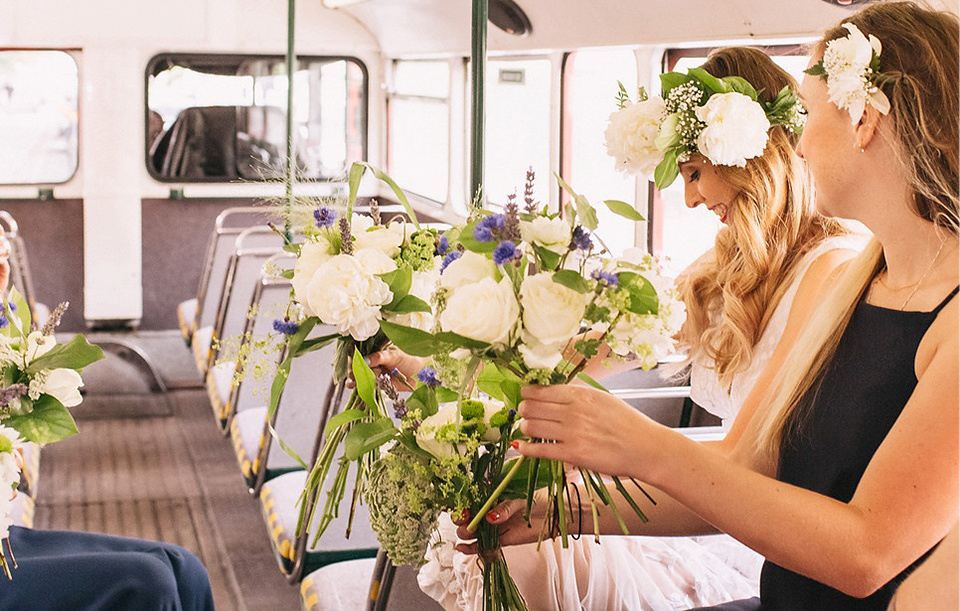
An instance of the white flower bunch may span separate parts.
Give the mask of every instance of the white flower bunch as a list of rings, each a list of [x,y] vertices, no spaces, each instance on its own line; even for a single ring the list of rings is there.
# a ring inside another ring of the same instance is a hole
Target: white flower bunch
[[[16,430],[6,426],[0,425],[0,539],[6,539],[9,534],[9,528],[13,522],[10,516],[15,491],[20,482],[21,476],[20,466],[17,454],[22,450],[24,442]]]
[[[660,189],[670,185],[678,174],[678,163],[685,161],[694,153],[699,153],[716,165],[744,167],[747,160],[763,155],[771,126],[781,125],[792,131],[802,131],[803,116],[795,94],[785,87],[771,104],[758,102],[758,93],[748,82],[738,77],[715,78],[704,70],[695,68],[685,74],[674,72],[661,75],[663,97],[647,98],[642,92],[638,103],[630,104],[621,85],[620,102],[622,107],[611,115],[605,136],[608,153],[615,159],[618,168],[654,180]]]
[[[864,36],[857,26],[851,23],[844,23],[843,27],[849,32],[847,36],[832,40],[827,43],[822,60],[805,72],[809,74],[821,77],[826,80],[829,100],[841,109],[848,111],[852,123],[856,124],[862,116],[867,104],[874,106],[882,115],[890,112],[890,102],[879,86],[881,75],[879,67],[882,44],[874,35]]]

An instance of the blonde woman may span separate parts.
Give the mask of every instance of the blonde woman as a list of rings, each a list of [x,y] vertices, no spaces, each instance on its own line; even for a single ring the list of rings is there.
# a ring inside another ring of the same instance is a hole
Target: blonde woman
[[[870,5],[824,35],[800,90],[809,116],[798,149],[814,176],[818,208],[827,215],[862,221],[875,236],[866,250],[831,279],[813,307],[790,317],[779,348],[755,384],[724,442],[712,447],[690,441],[602,393],[584,387],[526,387],[520,409],[525,434],[551,443],[519,442],[522,454],[563,460],[608,474],[635,477],[657,488],[658,505],[648,508],[649,524],[632,523],[635,532],[654,535],[726,532],[765,556],[759,598],[732,603],[724,609],[886,609],[897,583],[947,534],[958,518],[958,282],[958,21],[954,14],[929,10],[905,1]],[[512,502],[499,508],[503,544],[527,542],[532,537]],[[601,517],[608,533],[616,528],[606,511]]]
[[[714,164],[697,151],[679,165],[679,177],[684,181],[686,205],[693,208],[703,205],[724,222],[713,249],[685,272],[680,287],[689,316],[682,337],[692,363],[692,396],[697,403],[723,419],[728,426],[781,339],[790,310],[808,308],[821,283],[837,265],[855,255],[863,240],[846,236],[838,223],[821,216],[813,209],[808,176],[794,151],[798,135],[783,124],[771,128],[762,154],[747,161],[743,167]],[[682,609],[756,594],[762,557],[728,537],[643,539],[607,536],[598,544],[588,536],[565,549],[557,542],[537,550],[535,544],[505,550],[509,567],[531,609]],[[482,597],[482,579],[474,558],[450,554],[448,544],[428,551],[428,563],[419,574],[421,587],[448,608],[480,608]],[[757,48],[733,47],[714,51],[702,68],[717,78],[736,76],[747,80],[760,94],[760,101],[770,104],[784,87],[796,91],[795,80]],[[600,362],[590,365],[590,373],[599,378],[616,370]],[[452,540],[452,527],[441,532]]]

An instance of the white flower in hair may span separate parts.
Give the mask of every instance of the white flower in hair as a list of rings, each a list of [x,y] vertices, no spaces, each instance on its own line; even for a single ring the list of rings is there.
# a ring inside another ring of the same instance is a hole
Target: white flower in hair
[[[745,167],[746,160],[762,155],[768,139],[769,122],[762,106],[748,96],[737,92],[712,95],[706,103],[695,110],[696,117],[705,124],[697,139],[697,150],[716,165],[723,165]]]
[[[887,114],[890,109],[890,102],[877,85],[879,75],[879,59],[882,48],[881,42],[873,34],[866,38],[856,25],[844,22],[843,26],[849,33],[846,37],[834,39],[827,43],[822,62],[806,72],[815,75],[820,75],[826,79],[829,100],[840,108],[848,111],[854,124],[861,118],[867,104],[874,106],[880,113]]]
[[[617,169],[623,172],[651,176],[664,153],[655,145],[660,131],[660,125],[666,114],[664,100],[659,97],[652,97],[635,103],[629,103],[610,115],[607,128],[604,133],[606,150],[614,159]]]

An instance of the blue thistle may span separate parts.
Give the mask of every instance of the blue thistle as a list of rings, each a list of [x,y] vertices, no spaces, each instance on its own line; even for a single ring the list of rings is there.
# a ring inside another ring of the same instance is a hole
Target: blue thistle
[[[458,259],[462,256],[463,252],[456,250],[446,253],[442,263],[440,269],[441,274],[452,262]]]
[[[0,315],[0,329],[2,329],[8,326],[9,324],[9,319],[5,316]]]
[[[318,228],[325,228],[332,227],[337,218],[337,211],[331,208],[320,206],[313,213]]]
[[[448,252],[450,247],[449,242],[447,236],[440,236],[436,242],[434,254],[436,256],[444,256]]]
[[[287,335],[291,335],[295,333],[299,330],[299,324],[293,321],[275,319],[273,322],[273,329],[278,332]]]
[[[502,265],[520,257],[520,251],[516,247],[514,243],[510,241],[504,241],[499,244],[494,251],[493,256],[493,260],[496,265]]]
[[[609,286],[618,286],[618,277],[613,273],[597,269],[590,274],[592,278]]]
[[[479,242],[489,242],[494,240],[494,231],[499,232],[504,229],[505,223],[505,215],[501,214],[494,214],[486,217],[479,221],[475,227],[473,233],[473,238]]]
[[[585,251],[589,251],[593,246],[590,233],[578,225],[573,229],[571,243],[573,248]]]
[[[437,372],[433,367],[425,366],[417,374],[417,379],[431,389],[441,385],[441,381],[437,378]]]

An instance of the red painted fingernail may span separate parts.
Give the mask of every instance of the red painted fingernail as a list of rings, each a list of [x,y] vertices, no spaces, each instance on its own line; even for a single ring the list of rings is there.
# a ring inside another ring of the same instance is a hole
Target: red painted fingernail
[[[495,523],[499,520],[501,516],[499,512],[495,511],[490,511],[486,516],[487,521],[491,523]]]
[[[519,447],[519,441],[512,441],[510,444],[510,446],[514,449],[518,449]]]

